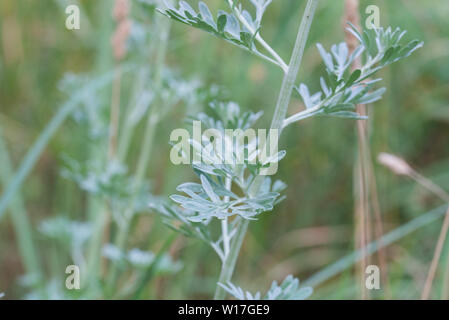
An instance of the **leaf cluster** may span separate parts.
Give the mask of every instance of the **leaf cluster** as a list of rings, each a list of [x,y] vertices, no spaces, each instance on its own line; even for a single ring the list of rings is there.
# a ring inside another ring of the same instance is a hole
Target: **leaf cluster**
[[[234,297],[239,300],[305,300],[312,294],[313,290],[311,287],[299,287],[299,280],[291,275],[288,275],[279,286],[277,281],[273,281],[272,285],[266,294],[262,297],[261,293],[256,291],[255,295],[248,291],[244,291],[242,288],[238,287],[231,283],[229,283],[226,285],[219,283],[219,285],[225,289],[228,293]]]
[[[302,83],[296,89],[304,103],[306,109],[292,116],[284,121],[284,127],[294,122],[313,116],[326,116],[356,119],[367,119],[355,112],[355,106],[359,104],[366,104],[375,102],[381,99],[386,89],[382,88],[374,89],[374,84],[382,80],[378,78],[371,78],[381,69],[393,63],[410,55],[424,44],[416,39],[402,45],[401,40],[406,33],[398,28],[393,31],[391,28],[374,28],[361,33],[351,24],[349,30],[361,44],[350,54],[348,46],[345,42],[332,46],[329,52],[319,43],[317,47],[326,67],[326,76],[320,78],[321,90],[315,93],[310,93],[308,86]],[[355,62],[363,53],[364,57],[362,67],[351,71]]]

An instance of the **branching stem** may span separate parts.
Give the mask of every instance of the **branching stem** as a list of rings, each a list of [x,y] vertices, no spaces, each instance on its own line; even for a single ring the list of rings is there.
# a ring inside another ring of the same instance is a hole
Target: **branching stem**
[[[281,132],[290,101],[293,89],[301,63],[305,47],[313,19],[319,0],[308,0],[306,7],[297,36],[290,63],[285,74],[271,125],[271,128],[279,130],[279,136]],[[223,284],[227,284],[231,280],[239,253],[249,225],[249,220],[241,219],[235,236],[231,244],[230,252],[223,263],[218,282]],[[256,196],[263,181],[263,176],[257,176],[250,189],[250,196]],[[221,286],[217,285],[214,299],[221,300],[225,298],[226,292]],[[231,5],[232,0],[229,0]]]
[[[242,14],[235,5],[233,0],[227,0],[228,4],[231,8],[236,16],[243,25],[248,29],[251,34],[256,34],[255,39],[258,43],[259,42],[272,57],[276,63],[277,64],[281,67],[284,72],[284,73],[288,73],[289,66],[287,66],[287,65],[284,61],[277,53],[260,35],[257,30],[254,30],[254,29],[248,22]]]

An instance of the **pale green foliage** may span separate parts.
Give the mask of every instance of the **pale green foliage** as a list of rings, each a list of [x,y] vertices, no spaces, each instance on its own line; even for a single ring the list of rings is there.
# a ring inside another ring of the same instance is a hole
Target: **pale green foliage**
[[[193,150],[200,156],[206,153],[209,161],[193,164],[193,169],[199,179],[199,183],[195,182],[184,183],[178,186],[177,190],[185,195],[176,194],[169,197],[175,202],[179,204],[181,208],[155,200],[150,203],[151,207],[163,214],[165,222],[171,227],[185,235],[198,238],[206,242],[214,248],[220,258],[224,258],[224,252],[220,247],[223,243],[223,237],[213,240],[210,225],[214,218],[221,220],[236,217],[254,220],[261,213],[272,210],[274,206],[282,200],[280,193],[286,186],[280,181],[274,181],[269,177],[265,177],[259,192],[256,196],[251,196],[249,192],[256,176],[258,175],[261,169],[281,160],[285,154],[284,150],[262,162],[257,161],[252,163],[247,159],[254,156],[249,150],[248,145],[253,144],[257,145],[257,141],[239,142],[239,139],[232,139],[234,144],[233,153],[229,155],[229,150],[220,149],[206,137],[202,143],[190,140]],[[243,130],[251,128],[262,113],[242,112],[236,103],[229,102],[227,103],[212,103],[211,107],[214,117],[201,112],[196,118],[206,128],[213,128],[224,135],[224,129],[239,129]],[[237,225],[237,219],[230,223],[229,240],[234,236]],[[231,159],[230,163],[223,162],[228,155]]]
[[[278,191],[286,186],[280,182],[271,183],[271,179],[265,178],[261,184],[255,188],[256,194],[251,193],[253,181],[260,180],[260,169],[271,163],[260,163],[252,164],[249,160],[255,158],[251,151],[253,146],[258,144],[257,138],[236,146],[232,154],[224,152],[206,137],[199,141],[189,140],[195,154],[202,156],[203,162],[193,164],[193,168],[201,183],[183,183],[176,189],[185,195],[172,195],[171,199],[182,208],[158,202],[152,203],[152,207],[162,212],[168,225],[188,236],[195,236],[210,244],[221,258],[226,270],[234,265],[228,265],[229,243],[233,237],[239,238],[237,229],[244,225],[243,219],[252,219],[263,212],[272,210],[275,204],[280,200]],[[381,68],[408,56],[423,44],[416,40],[403,45],[399,44],[405,32],[398,29],[394,30],[380,28],[366,31],[361,35],[352,25],[350,30],[361,44],[350,55],[348,46],[345,42],[332,46],[329,53],[318,43],[318,50],[326,66],[326,77],[320,78],[321,90],[313,94],[305,84],[301,84],[296,89],[303,101],[306,109],[286,119],[282,118],[278,127],[283,128],[290,124],[312,116],[327,116],[356,119],[366,119],[356,112],[356,105],[372,103],[382,98],[385,88],[374,89],[374,84],[381,80],[370,78]],[[255,18],[237,1],[227,0],[231,13],[219,11],[216,20],[205,3],[199,2],[197,11],[184,1],[180,1],[178,8],[166,3],[166,9],[160,11],[172,19],[213,34],[218,37],[257,54],[280,66],[288,77],[290,69],[279,56],[259,35],[263,15],[271,0],[250,0],[255,9]],[[195,118],[208,128],[223,132],[227,129],[246,129],[252,127],[261,114],[241,113],[236,103],[217,103],[212,105],[216,118],[201,113]],[[312,292],[311,288],[299,288],[299,281],[289,275],[279,287],[275,281],[266,295],[265,299],[306,299]],[[261,299],[261,293],[251,294],[230,283],[218,284],[237,299]],[[222,221],[221,235],[217,240],[213,240],[211,228],[214,217]],[[365,53],[361,68],[351,72],[354,62]],[[264,56],[255,48],[258,42],[270,53],[271,57]],[[268,161],[279,162],[285,155],[285,151],[281,151]],[[228,164],[222,160],[231,158],[233,160],[245,159],[242,165],[237,160]],[[309,11],[314,9],[313,2],[308,2]],[[289,97],[285,105],[285,111],[288,106]],[[225,275],[223,279],[230,279],[229,275]],[[185,150],[178,150],[185,156]]]
[[[93,161],[86,163],[81,163],[71,158],[65,157],[66,167],[61,171],[62,176],[77,183],[81,189],[93,195],[106,197],[111,199],[123,201],[131,196],[131,178],[127,176],[127,168],[117,161],[109,161],[105,168],[102,163]]]
[[[134,248],[126,252],[121,251],[118,247],[112,244],[106,244],[103,248],[103,256],[112,261],[113,261],[122,266],[128,266],[134,268],[138,270],[146,270],[155,264],[155,260],[157,259],[157,255],[150,251],[144,251],[137,248]],[[175,273],[179,271],[182,267],[182,263],[178,261],[174,261],[169,254],[164,253],[158,262],[156,268],[155,273]]]
[[[355,111],[355,105],[372,103],[382,98],[385,88],[373,89],[375,84],[382,79],[371,79],[379,70],[399,60],[408,56],[424,44],[420,41],[414,40],[402,45],[401,40],[406,33],[398,28],[393,31],[389,28],[385,29],[381,28],[368,30],[360,34],[355,27],[348,28],[361,43],[350,55],[347,44],[343,42],[332,46],[330,52],[326,51],[320,43],[316,45],[326,67],[326,77],[320,78],[321,90],[315,93],[311,94],[308,87],[301,83],[297,89],[307,109],[292,116],[284,121],[284,126],[308,117],[319,115],[346,118],[365,119]],[[365,52],[364,63],[360,69],[350,72],[352,66],[355,60],[359,57]]]
[[[247,17],[247,20],[250,21],[255,30],[258,30],[261,26],[261,22],[264,14],[269,5],[272,3],[272,0],[250,0],[253,5],[254,6],[256,11],[255,17],[256,18],[252,19],[250,14],[245,10],[243,10],[243,11]]]
[[[270,178],[266,178],[263,187],[256,197],[250,197],[248,193],[255,178],[261,169],[281,160],[285,156],[285,151],[280,152],[262,162],[258,159],[254,161],[259,151],[257,137],[246,143],[244,139],[233,138],[225,135],[224,128],[245,130],[251,127],[261,114],[248,112],[241,114],[238,104],[232,103],[220,103],[212,104],[211,107],[218,119],[209,116],[203,113],[199,114],[198,119],[207,127],[212,126],[220,132],[226,144],[226,148],[210,141],[208,137],[204,137],[202,142],[190,141],[194,151],[199,156],[206,156],[209,161],[193,164],[193,168],[199,177],[201,183],[187,183],[179,185],[177,190],[184,193],[189,197],[174,195],[170,198],[187,210],[186,216],[188,220],[196,222],[207,221],[213,217],[221,219],[237,215],[246,219],[252,219],[257,215],[263,212],[272,210],[277,201],[283,186],[280,182],[272,183]],[[226,186],[226,179],[240,189],[233,192],[231,186]]]
[[[123,63],[112,64],[107,58],[111,49],[107,44],[104,54],[100,54],[97,69],[85,74],[66,74],[59,84],[59,89],[68,95],[68,99],[42,133],[23,161],[8,188],[0,199],[0,217],[27,176],[52,136],[67,118],[71,116],[86,135],[83,140],[83,153],[75,158],[70,150],[71,157],[65,156],[65,167],[62,171],[63,176],[75,182],[86,195],[86,200],[75,209],[88,208],[87,222],[73,221],[62,216],[42,221],[38,229],[48,243],[55,244],[49,248],[57,253],[64,252],[63,259],[56,261],[57,269],[66,262],[87,268],[87,278],[82,278],[87,284],[79,291],[68,292],[64,287],[63,272],[38,283],[34,274],[28,273],[21,283],[31,291],[26,297],[35,299],[96,298],[106,298],[116,288],[111,284],[111,292],[107,292],[96,262],[100,257],[103,238],[103,225],[113,229],[111,240],[117,242],[118,234],[128,216],[148,209],[147,203],[151,197],[149,183],[145,180],[146,170],[140,170],[142,178],[137,178],[139,169],[134,174],[134,162],[127,159],[131,152],[133,134],[141,133],[136,128],[144,121],[154,127],[157,123],[147,121],[154,110],[159,111],[154,119],[161,120],[175,107],[182,104],[188,108],[199,105],[202,97],[199,80],[193,79],[184,80],[176,71],[165,67],[162,46],[164,30],[168,33],[165,19],[153,10],[154,1],[141,1],[143,10],[136,11],[142,21],[133,21],[127,45],[129,53]],[[182,268],[180,264],[171,260],[166,256],[133,249],[126,253],[126,265],[133,268],[127,276],[134,277],[137,273],[144,279],[138,283],[144,286],[151,276],[143,277],[152,267],[158,272],[175,272]],[[120,93],[116,149],[109,154],[108,140],[113,126],[110,115],[112,96],[118,77],[121,81],[118,89]],[[152,139],[144,135],[139,138],[144,146],[151,145]],[[82,213],[76,211],[67,213],[67,217]],[[108,213],[114,218],[105,222]],[[104,27],[104,34],[109,34],[108,26]],[[115,69],[108,72],[100,71],[108,68]],[[140,161],[147,166],[150,161]]]
[[[266,294],[262,297],[261,293],[257,292],[253,294],[238,287],[231,283],[229,283],[226,285],[219,283],[219,285],[225,289],[229,294],[240,300],[303,300],[308,298],[312,294],[313,290],[311,287],[307,287],[299,288],[299,280],[291,275],[288,275],[280,285],[278,285],[277,281],[273,281],[272,285]]]
[[[29,174],[41,154],[51,138],[66,119],[79,105],[85,103],[86,98],[95,94],[112,81],[113,72],[109,72],[100,76],[92,78],[88,82],[83,82],[80,88],[71,93],[69,98],[59,109],[45,128],[31,148],[30,148],[17,170],[11,182],[5,190],[0,198],[0,220],[13,197]],[[123,71],[124,73],[129,71],[133,68],[126,66]]]
[[[159,10],[164,14],[173,19],[191,26],[213,34],[236,45],[241,46],[249,50],[255,50],[254,37],[246,27],[241,25],[238,19],[234,14],[219,10],[216,20],[213,16],[209,8],[204,2],[200,1],[198,5],[198,12],[193,9],[186,1],[180,1],[178,9],[165,2],[166,10]],[[245,10],[245,14],[250,20],[252,25],[256,23],[251,17],[249,13]]]
[[[261,37],[259,33],[260,31],[262,18],[265,11],[272,0],[251,0],[255,13],[255,17],[237,1],[229,0],[225,0],[232,12],[226,12],[219,9],[216,19],[206,4],[201,1],[198,4],[198,11],[194,10],[186,1],[179,1],[177,8],[165,1],[165,9],[157,9],[162,13],[170,18],[212,34],[233,44],[247,50],[264,59],[281,67],[285,72],[287,67],[285,63],[277,54]],[[269,53],[269,56],[262,53],[257,49],[256,43],[260,43]]]
[[[63,217],[57,217],[43,220],[39,227],[39,232],[51,240],[55,241],[62,245],[69,246],[70,251],[80,249],[87,241],[90,237],[92,230],[91,225],[86,222],[73,221]]]
[[[94,160],[86,162],[81,162],[68,157],[64,157],[65,163],[65,167],[60,171],[63,177],[76,183],[80,189],[95,197],[109,201],[114,205],[113,216],[118,222],[122,218],[119,213],[124,210],[130,199],[135,198],[135,213],[146,211],[148,199],[152,197],[151,190],[151,185],[149,181],[144,182],[140,188],[136,189],[132,189],[132,183],[134,176],[129,174],[127,166],[115,159],[110,161],[105,165],[100,161]]]
[[[263,212],[272,210],[279,193],[275,192],[270,192],[262,193],[253,199],[246,196],[240,197],[228,190],[226,190],[222,179],[213,179],[211,175],[203,174],[200,174],[201,184],[195,183],[185,183],[177,187],[177,191],[185,193],[188,197],[177,195],[172,195],[171,199],[179,204],[184,208],[195,213],[187,216],[187,219],[194,222],[200,222],[207,221],[213,217],[221,219],[238,215],[246,219],[254,219],[253,217]],[[230,198],[227,200],[222,199],[226,196]]]
[[[224,179],[229,178],[238,185],[244,193],[248,191],[255,176],[259,174],[261,169],[266,168],[282,160],[286,153],[284,149],[275,154],[271,154],[273,150],[264,149],[265,141],[261,141],[266,137],[260,137],[254,129],[255,137],[244,136],[244,131],[253,127],[255,123],[261,116],[262,112],[255,113],[251,112],[241,112],[239,106],[233,102],[215,102],[210,104],[210,108],[213,113],[212,117],[202,112],[195,118],[191,116],[190,120],[199,120],[205,129],[213,129],[219,133],[221,139],[218,139],[223,145],[210,140],[210,137],[203,135],[200,142],[191,139],[190,143],[194,152],[198,157],[202,156],[203,162],[193,164],[194,169],[198,170],[207,174],[220,177]],[[232,129],[234,136],[227,135],[225,129]]]

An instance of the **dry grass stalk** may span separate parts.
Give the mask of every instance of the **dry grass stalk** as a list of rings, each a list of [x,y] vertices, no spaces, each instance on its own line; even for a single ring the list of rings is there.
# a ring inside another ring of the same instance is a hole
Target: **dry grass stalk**
[[[355,238],[356,248],[363,251],[366,245],[369,240],[367,236],[367,218],[369,215],[367,201],[367,186],[366,163],[362,159],[364,153],[361,149],[366,145],[365,134],[366,127],[363,121],[357,121],[357,128],[359,148],[359,153],[354,172],[355,213]],[[348,21],[352,23],[356,26],[360,26],[359,4],[358,0],[345,0],[344,17],[343,19],[345,26]],[[363,258],[358,266],[357,270],[360,280],[360,288],[362,295],[362,299],[366,299],[366,292],[364,284],[364,271],[368,263],[367,258]],[[348,45],[350,52],[354,51],[358,44],[357,40],[346,30],[345,40]],[[358,114],[366,115],[366,107],[360,105],[356,107]],[[360,59],[354,63],[354,69],[359,68],[361,64]]]
[[[370,212],[372,206],[375,223],[374,230],[377,240],[381,239],[383,235],[383,226],[381,212],[377,192],[377,185],[374,173],[368,137],[369,133],[368,122],[362,120],[357,122],[357,130],[359,150],[354,173],[355,209],[355,219],[356,223],[355,232],[355,240],[358,248],[363,249],[371,239],[371,225]],[[345,5],[344,24],[350,22],[354,25],[360,27],[359,0],[345,0]],[[385,250],[383,248],[378,252],[378,256],[382,277],[385,282],[385,293],[387,298],[390,298],[387,266]],[[369,261],[369,257],[362,260],[359,266],[359,270],[362,295],[362,298],[366,298],[366,293],[364,281],[364,271]],[[357,40],[346,28],[345,39],[351,52],[357,48],[358,44]],[[366,105],[357,105],[357,111],[360,115],[367,116],[367,111]],[[357,69],[361,67],[361,57],[354,62],[353,70]]]
[[[126,42],[129,36],[131,28],[131,22],[129,18],[130,6],[129,0],[116,0],[113,10],[113,16],[117,25],[116,29],[111,39],[111,42],[116,63],[118,63],[126,56]],[[117,149],[117,138],[119,121],[121,76],[120,66],[116,66],[115,72],[111,103],[110,126],[108,156],[109,160],[115,157]]]
[[[447,234],[449,227],[449,208],[448,208],[439,236],[431,264],[422,293],[421,298],[422,300],[426,300],[429,298],[433,282],[437,269],[441,254]]]
[[[386,153],[380,153],[377,160],[396,174],[410,177],[422,186],[440,198],[444,201],[449,203],[449,194],[429,179],[416,172],[404,159],[394,155]],[[424,286],[421,297],[422,300],[426,300],[429,298],[433,282],[441,255],[442,251],[449,227],[449,208],[448,208],[437,242],[431,264]],[[445,288],[443,291],[443,298],[445,295]],[[447,280],[447,276],[445,276],[445,280]]]

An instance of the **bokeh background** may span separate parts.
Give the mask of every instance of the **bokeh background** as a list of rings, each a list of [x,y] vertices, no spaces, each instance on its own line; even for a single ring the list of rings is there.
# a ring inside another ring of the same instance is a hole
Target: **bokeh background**
[[[287,183],[286,200],[251,224],[237,266],[234,282],[245,288],[264,291],[274,279],[281,280],[289,273],[304,279],[354,250],[353,174],[357,144],[355,121],[347,120],[313,118],[287,128],[280,143],[288,152],[279,169],[278,177]],[[67,72],[98,74],[114,69],[110,40],[114,27],[111,14],[113,0],[58,1],[54,0],[1,0],[0,5],[0,125],[14,168],[18,167],[27,151],[68,96],[57,88]],[[381,11],[381,25],[408,29],[407,39],[422,39],[426,45],[410,57],[382,71],[383,85],[388,89],[384,98],[370,107],[370,140],[373,157],[384,151],[401,155],[419,171],[449,191],[449,2],[442,0],[362,0],[360,5],[362,18],[367,5],[377,4]],[[276,67],[210,35],[174,22],[172,26],[166,64],[184,79],[197,79],[205,89],[213,85],[221,98],[235,101],[245,110],[265,110],[260,126],[269,125],[283,75]],[[32,223],[33,238],[48,281],[65,277],[63,266],[71,264],[70,257],[59,244],[44,237],[39,231],[44,219],[60,216],[79,221],[86,221],[87,195],[72,181],[61,176],[68,156],[81,161],[89,158],[89,150],[99,141],[90,141],[85,123],[74,116],[67,120],[50,142],[21,189],[21,195]],[[150,284],[148,298],[211,298],[220,266],[216,254],[200,241],[178,238],[170,250],[171,256],[183,266],[177,271],[161,275]],[[393,298],[419,298],[441,224],[434,222],[388,247],[389,280]],[[397,176],[375,163],[379,197],[385,231],[391,230],[443,203],[410,180]],[[182,125],[185,115],[204,109],[205,105],[187,106],[180,104],[172,110],[158,127],[147,178],[151,181],[152,193],[167,197],[174,192],[178,184],[193,179],[193,173],[188,166],[173,166],[169,160],[169,133]],[[344,40],[343,0],[322,0],[314,22],[298,80],[316,89],[324,68],[314,43],[319,42],[326,47]],[[275,0],[266,14],[263,27],[264,38],[287,60],[293,45],[305,0]],[[29,293],[9,211],[0,222],[0,292],[6,292],[8,298],[23,298]],[[170,230],[161,223],[157,215],[148,210],[129,240],[130,245],[150,250],[157,249]],[[354,271],[350,268],[316,288],[312,297],[318,299],[348,299],[358,297]],[[75,2],[82,8],[81,31],[70,31],[65,28],[65,6]],[[141,133],[132,142],[131,159],[135,158],[139,150]],[[98,103],[108,105],[111,87],[99,94]],[[129,79],[126,75],[123,80],[122,106],[132,90],[126,86]],[[434,287],[441,288],[444,266],[440,265]],[[290,113],[303,107],[296,95],[291,104]],[[222,1],[206,1],[212,10],[223,6]],[[140,16],[134,1],[131,18]],[[443,262],[449,250],[445,247]],[[134,59],[131,51],[126,59]],[[0,184],[0,194],[6,187]]]

